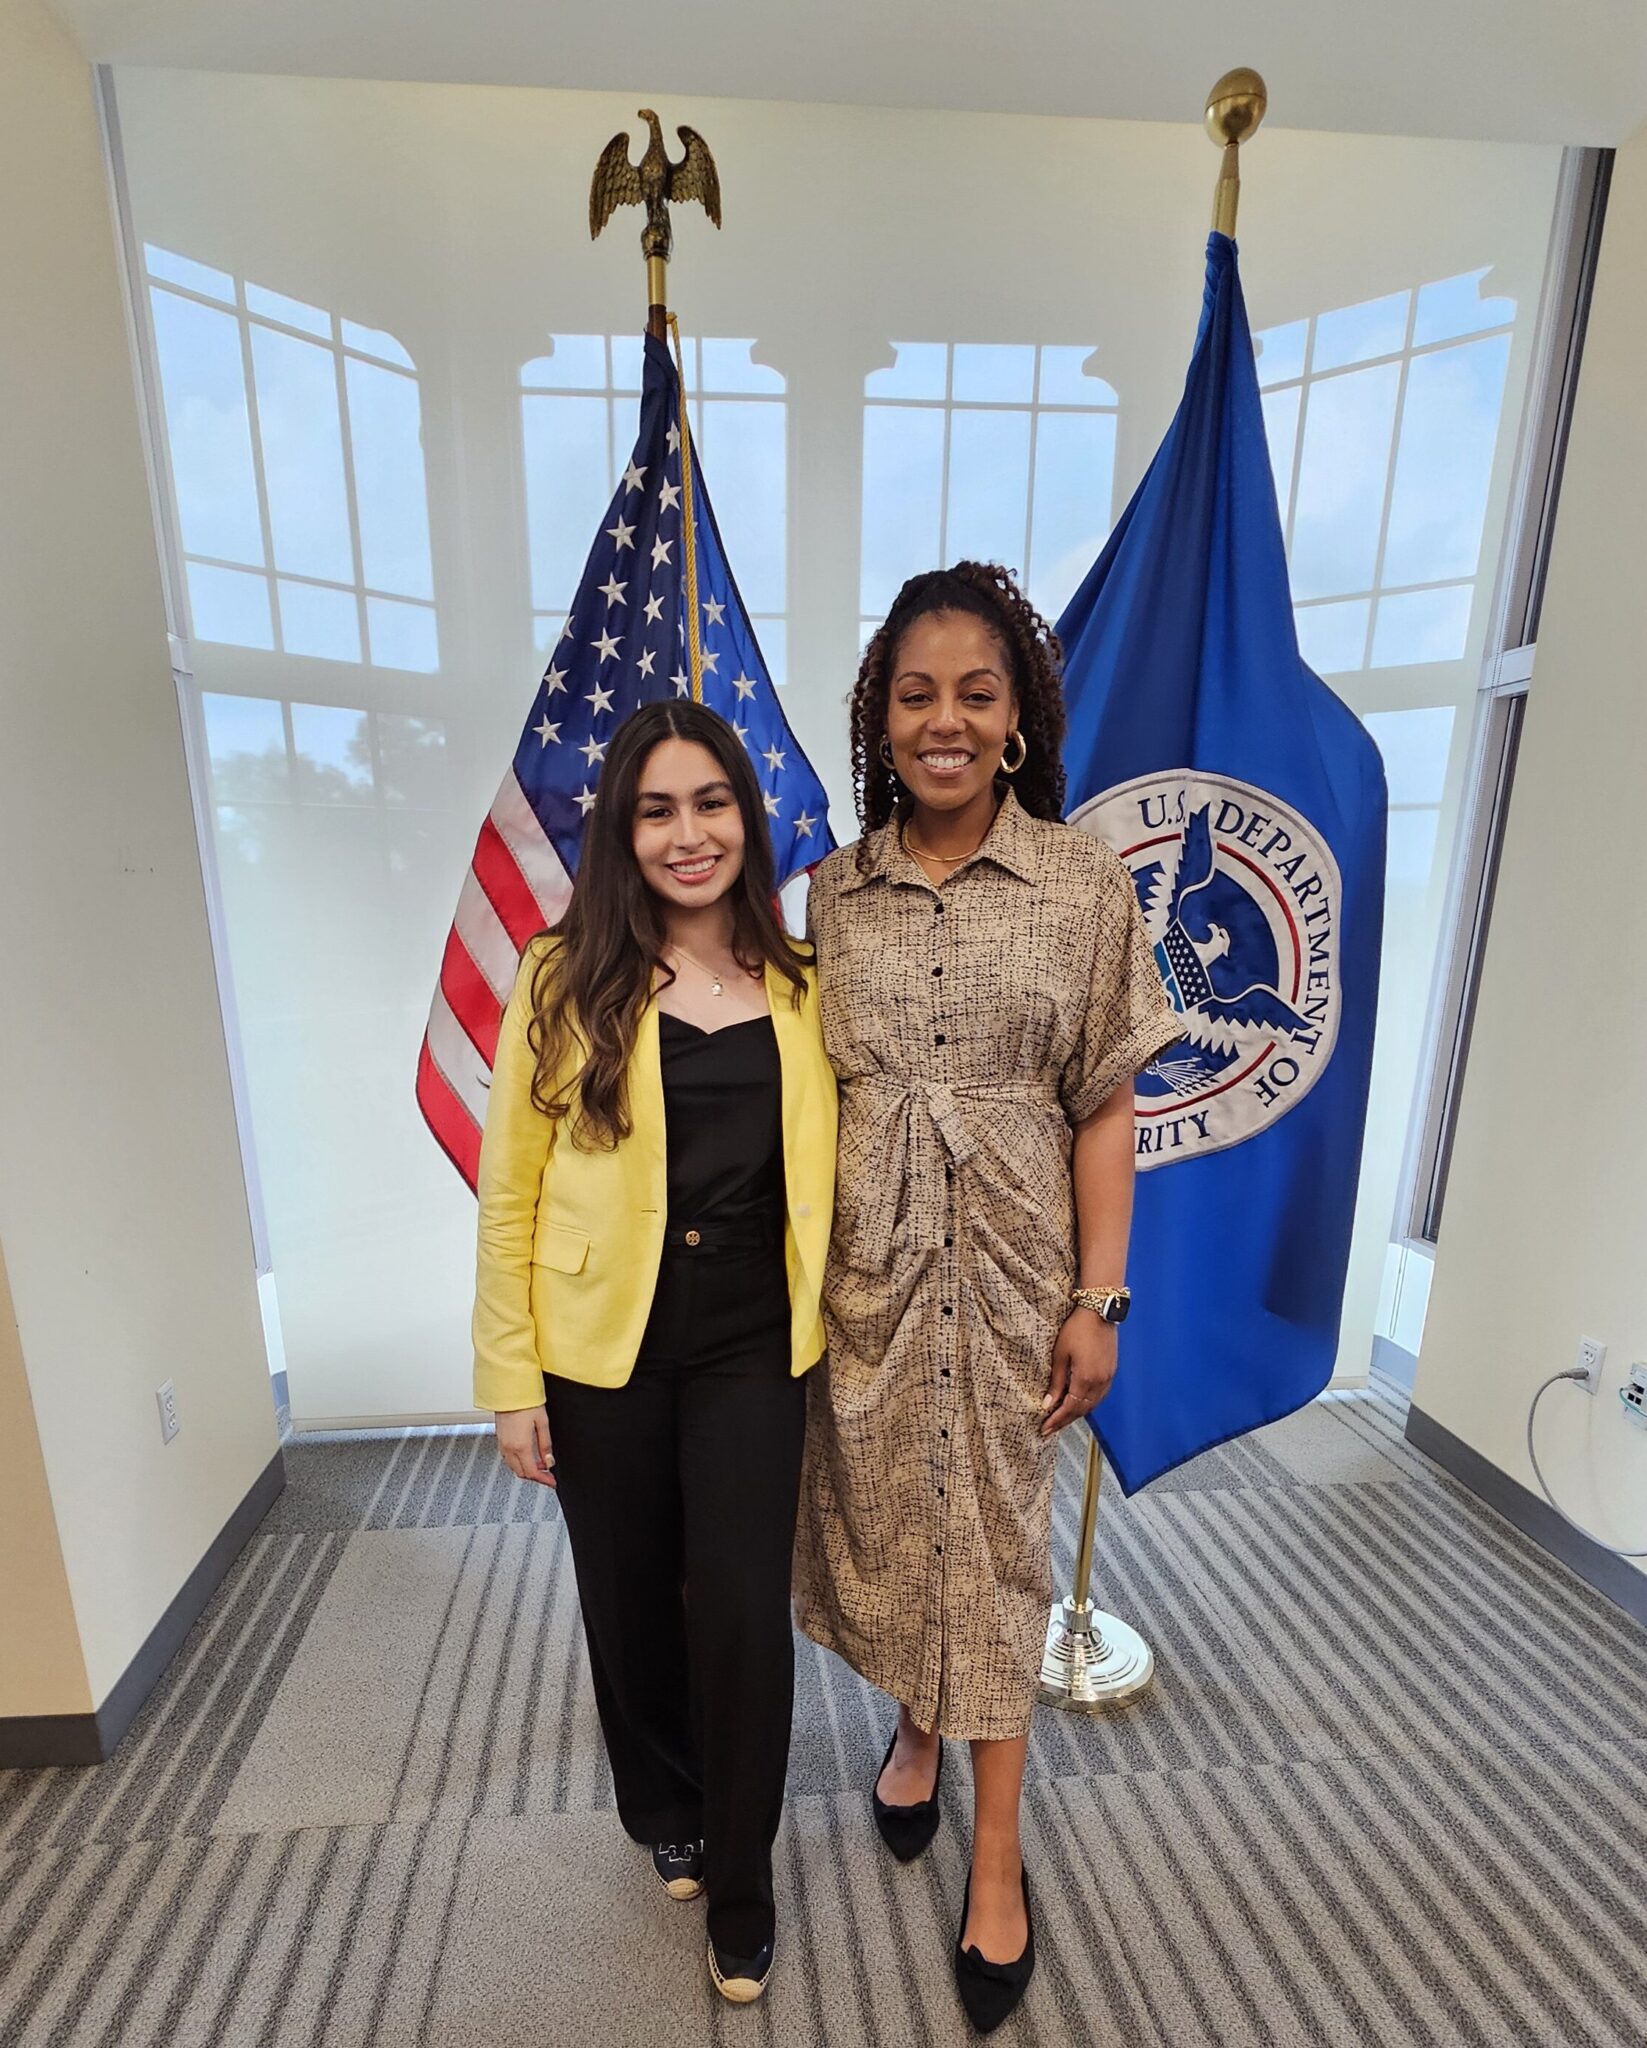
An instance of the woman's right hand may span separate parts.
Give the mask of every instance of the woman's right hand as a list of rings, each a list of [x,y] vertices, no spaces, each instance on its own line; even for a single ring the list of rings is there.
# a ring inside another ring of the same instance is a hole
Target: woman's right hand
[[[500,1454],[505,1464],[517,1478],[556,1487],[552,1467],[554,1462],[546,1406],[540,1405],[534,1408],[496,1412],[494,1420]]]

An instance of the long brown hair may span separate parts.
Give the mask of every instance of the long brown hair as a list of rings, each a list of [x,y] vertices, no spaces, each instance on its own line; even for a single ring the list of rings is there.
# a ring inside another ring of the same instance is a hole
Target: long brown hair
[[[749,972],[769,963],[792,984],[791,1000],[798,1006],[806,991],[800,953],[783,932],[774,907],[774,864],[763,798],[743,744],[726,720],[691,701],[667,700],[645,705],[625,719],[613,735],[582,838],[577,878],[568,910],[552,931],[560,944],[546,949],[534,972],[528,1041],[536,1059],[530,1097],[537,1108],[556,1122],[569,1118],[572,1141],[584,1150],[610,1149],[632,1132],[625,1081],[639,1026],[660,973],[666,984],[676,978],[662,956],[667,934],[663,905],[644,880],[633,852],[634,815],[640,774],[654,747],[671,737],[700,744],[715,758],[734,793],[744,823],[743,865],[729,892],[733,915],[732,954]]]
[[[865,650],[850,704],[851,756],[855,805],[865,833],[888,823],[908,803],[904,785],[879,751],[886,736],[890,686],[902,637],[919,618],[958,611],[978,618],[993,631],[1006,656],[1027,756],[1011,785],[1021,806],[1033,816],[1056,821],[1064,815],[1065,779],[1062,758],[1065,712],[1061,683],[1062,650],[1052,627],[1022,594],[1008,569],[964,559],[950,568],[924,572],[908,579]]]

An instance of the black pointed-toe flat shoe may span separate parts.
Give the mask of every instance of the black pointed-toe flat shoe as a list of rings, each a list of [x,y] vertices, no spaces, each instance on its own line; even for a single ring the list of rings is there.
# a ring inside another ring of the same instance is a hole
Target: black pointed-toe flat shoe
[[[894,1805],[881,1800],[878,1787],[895,1750],[896,1728],[876,1778],[872,1796],[875,1823],[885,1844],[900,1861],[909,1861],[922,1852],[931,1842],[937,1830],[940,1816],[939,1799],[943,1759],[943,1746],[940,1742],[932,1792],[925,1801],[908,1805]]]
[[[671,1898],[686,1901],[699,1897],[703,1891],[704,1847],[702,1840],[653,1844],[651,1851],[652,1864],[660,1883]]]
[[[753,1957],[736,1957],[719,1948],[711,1938],[708,1944],[708,1962],[712,1983],[725,1999],[737,2004],[748,2004],[758,1999],[765,1990],[773,1962],[775,1943],[770,1938]]]
[[[1035,1968],[1035,1936],[1027,1871],[1022,1879],[1027,1935],[1025,1949],[1015,1961],[1003,1964],[986,1960],[976,1946],[962,1948],[970,1904],[970,1868],[955,1947],[955,1972],[960,2000],[975,2031],[987,2034],[1002,2024],[1019,2005],[1027,1989]]]

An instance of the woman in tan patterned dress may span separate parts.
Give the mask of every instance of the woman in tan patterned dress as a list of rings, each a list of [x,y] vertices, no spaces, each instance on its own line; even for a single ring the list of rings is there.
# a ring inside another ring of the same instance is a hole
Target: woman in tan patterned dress
[[[1051,1589],[1049,1522],[1058,1433],[1102,1398],[1116,1367],[1115,1299],[1123,1282],[1133,1176],[1133,1076],[1178,1036],[1125,865],[1103,843],[1064,823],[1058,642],[1003,570],[964,563],[907,583],[865,656],[852,703],[854,777],[864,837],[824,861],[810,887],[826,1046],[841,1085],[837,1207],[824,1299],[829,1355],[813,1379],[795,1578],[800,1625],[898,1703],[897,1725],[875,1791],[875,1817],[895,1854],[916,1854],[935,1831],[942,1736],[972,1742],[975,1818],[971,1872],[955,1956],[959,1990],[976,2025],[997,2025],[1021,1996],[1033,1965],[1033,1930],[1017,1832],[1022,1775]]]

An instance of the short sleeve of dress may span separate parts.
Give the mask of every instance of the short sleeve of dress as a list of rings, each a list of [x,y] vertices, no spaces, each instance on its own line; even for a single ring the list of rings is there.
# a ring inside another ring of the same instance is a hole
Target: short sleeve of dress
[[[1060,1100],[1072,1124],[1094,1114],[1120,1083],[1131,1078],[1183,1035],[1182,1024],[1166,993],[1129,871],[1110,849],[1101,846],[1094,948],[1084,1017],[1075,1044],[1060,1078]]]

